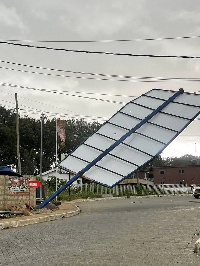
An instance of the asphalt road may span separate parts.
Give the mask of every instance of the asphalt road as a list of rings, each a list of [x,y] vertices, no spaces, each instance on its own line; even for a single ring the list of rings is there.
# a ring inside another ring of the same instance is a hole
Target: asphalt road
[[[169,197],[138,198],[106,200],[77,203],[82,211],[80,215],[56,221],[5,230],[0,231],[0,265],[74,265],[96,265],[101,266],[120,265],[158,265],[160,266],[165,265],[200,265],[200,256],[193,253],[194,245],[195,241],[200,237],[200,200],[195,199],[191,196],[173,196]]]

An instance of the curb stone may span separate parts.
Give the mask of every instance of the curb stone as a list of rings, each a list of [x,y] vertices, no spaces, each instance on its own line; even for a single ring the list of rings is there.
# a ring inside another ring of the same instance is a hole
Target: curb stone
[[[80,208],[77,206],[76,205],[77,210],[75,211],[66,212],[57,214],[45,215],[30,218],[30,216],[27,216],[27,219],[20,220],[14,220],[2,222],[0,224],[0,230],[5,229],[14,228],[28,225],[41,223],[51,221],[58,220],[64,218],[68,218],[79,214],[80,212]]]

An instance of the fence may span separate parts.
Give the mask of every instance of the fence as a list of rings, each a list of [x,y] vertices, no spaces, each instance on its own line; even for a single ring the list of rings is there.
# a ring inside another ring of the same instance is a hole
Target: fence
[[[182,185],[156,185],[128,184],[118,185],[112,188],[111,189],[94,183],[89,183],[91,184],[85,184],[79,187],[80,188],[75,187],[71,187],[70,192],[70,199],[78,198],[97,197],[110,197],[125,196],[129,197],[132,196],[153,195],[168,195],[173,194],[171,195],[177,194],[192,193],[191,189],[190,187],[186,187]],[[59,200],[66,199],[68,199],[67,194],[65,191],[59,198]],[[68,188],[67,191],[69,191]],[[65,195],[64,197],[62,196]]]

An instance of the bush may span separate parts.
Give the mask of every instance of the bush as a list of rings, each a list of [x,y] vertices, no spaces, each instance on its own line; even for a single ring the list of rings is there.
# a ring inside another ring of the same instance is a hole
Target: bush
[[[137,194],[138,195],[142,195],[142,186],[139,184],[138,183],[135,187]]]

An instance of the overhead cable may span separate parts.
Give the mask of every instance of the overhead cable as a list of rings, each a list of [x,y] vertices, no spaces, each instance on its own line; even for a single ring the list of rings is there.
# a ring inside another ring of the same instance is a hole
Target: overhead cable
[[[57,69],[42,67],[36,66],[17,63],[1,60],[0,61],[0,62],[14,65],[19,66],[27,67],[37,69],[52,71],[65,72],[75,74],[87,75],[96,76],[103,76],[108,78],[102,78],[78,76],[65,75],[48,73],[32,71],[27,70],[17,69],[0,66],[0,69],[18,72],[48,76],[56,77],[84,79],[94,80],[101,81],[99,80],[106,81],[111,81],[132,82],[155,82],[176,81],[196,82],[200,82],[200,78],[184,78],[170,77],[172,78],[145,76],[147,77],[141,77],[125,75],[110,74],[94,73],[75,71]],[[131,97],[133,96],[122,95],[118,95],[121,97]],[[100,94],[103,95],[109,95],[107,94]],[[119,96],[117,95],[110,95],[113,96]],[[125,78],[123,79],[118,79],[119,78]],[[116,79],[113,79],[113,77],[116,78]]]
[[[86,72],[76,71],[66,70],[51,68],[44,67],[40,66],[36,66],[32,65],[19,63],[2,60],[0,60],[1,63],[9,64],[24,67],[37,69],[51,71],[62,72],[76,74],[86,75],[97,76],[101,76],[109,78],[116,78],[133,79],[145,79],[156,78],[154,77],[139,77],[127,75],[111,74],[96,73]],[[63,77],[67,77],[69,76],[59,75]],[[106,80],[108,79],[104,79],[102,80]],[[2,68],[4,69],[5,68],[1,67]],[[13,69],[12,69],[10,70],[15,70]],[[178,79],[177,77],[176,79]],[[100,80],[99,78],[98,80]]]
[[[30,71],[26,70],[16,69],[5,67],[1,67],[0,65],[0,69],[8,70],[18,72],[33,74],[43,75],[45,76],[60,77],[67,78],[84,79],[94,80],[111,81],[125,81],[136,82],[133,80],[121,80],[106,78],[99,78],[89,77],[79,76],[63,75],[59,74],[55,74],[40,72]],[[73,73],[77,73],[75,72],[69,71],[69,72]],[[83,75],[83,72],[82,73]]]
[[[37,104],[42,104],[40,105],[45,106],[57,109],[63,110],[63,108],[60,108],[60,107],[56,105],[52,105],[45,103],[47,102],[42,102],[34,100],[31,98],[32,99],[25,97],[21,97],[23,96],[18,95],[18,98],[22,99],[28,101],[26,100],[33,102]],[[14,93],[10,93],[7,91],[0,90],[0,92],[11,96],[14,96]],[[68,110],[67,110],[67,111],[71,112]]]
[[[60,48],[56,48],[45,46],[38,46],[34,45],[17,43],[13,42],[4,41],[0,41],[0,44],[6,44],[14,46],[26,47],[29,48],[42,49],[56,51],[62,51],[76,53],[96,54],[107,55],[123,56],[134,57],[140,57],[159,58],[168,58],[187,59],[200,59],[200,56],[196,56],[178,55],[159,55],[145,54],[141,54],[123,53],[118,53],[99,51],[92,51],[84,50],[72,49]]]
[[[105,121],[109,118],[103,117],[97,117],[85,115],[74,115],[62,113],[56,113],[43,110],[38,110],[40,109],[29,107],[30,106],[19,105],[25,108],[19,108],[19,110],[24,111],[26,111],[28,113],[37,114],[41,114],[43,113],[51,117],[69,117],[73,119],[77,119],[77,118],[81,119],[84,118],[92,121],[103,120],[101,121]],[[9,101],[3,100],[0,101],[11,104],[15,104],[14,103]],[[0,105],[3,106],[1,103]]]
[[[25,89],[37,91],[44,92],[52,93],[56,94],[65,95],[72,97],[81,98],[86,99],[99,101],[109,103],[120,104],[124,105],[127,103],[125,102],[117,101],[113,101],[111,100],[98,98],[85,96],[80,95],[76,94],[70,94],[70,92],[68,91],[52,90],[37,88],[24,86],[8,83],[0,83],[0,86],[16,88],[21,89]]]
[[[11,42],[29,42],[27,43],[36,42],[54,43],[102,43],[119,42],[126,42],[143,41],[154,41],[171,40],[189,39],[193,39],[200,38],[200,36],[182,36],[178,37],[169,37],[151,38],[146,38],[140,39],[142,38],[132,39],[124,39],[106,40],[32,40],[14,39],[6,40],[4,41]]]

